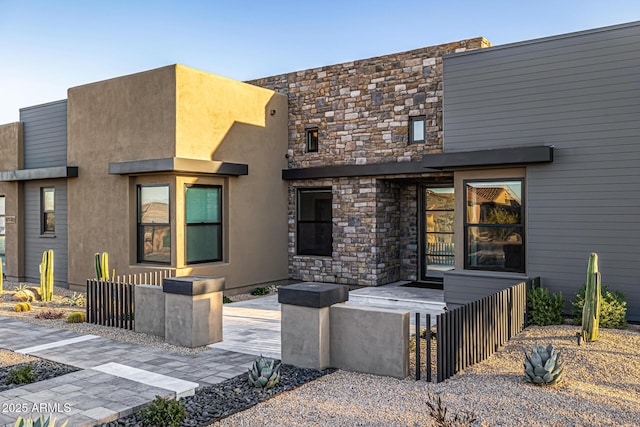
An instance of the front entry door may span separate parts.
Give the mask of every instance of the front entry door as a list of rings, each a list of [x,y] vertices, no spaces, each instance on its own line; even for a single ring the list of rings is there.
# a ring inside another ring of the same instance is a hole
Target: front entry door
[[[454,239],[454,187],[432,187],[424,186],[421,190],[423,203],[422,207],[424,208],[421,235],[422,257],[421,280],[429,282],[442,282],[445,271],[453,269],[455,256]]]

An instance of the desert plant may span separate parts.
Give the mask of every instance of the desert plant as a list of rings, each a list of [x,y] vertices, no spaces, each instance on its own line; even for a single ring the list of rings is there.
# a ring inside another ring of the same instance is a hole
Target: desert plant
[[[252,366],[249,370],[248,380],[250,384],[257,388],[268,389],[279,383],[281,363],[275,363],[275,360],[260,356],[260,357],[253,362]]]
[[[528,319],[531,324],[541,326],[562,324],[564,320],[563,316],[564,300],[562,293],[555,294],[550,292],[544,288],[533,288],[529,291],[527,296],[528,314]]]
[[[43,415],[39,415],[41,416],[35,420],[31,418],[27,419],[20,417],[16,420],[14,427],[56,427],[56,418],[51,418],[51,416],[46,417],[46,419]],[[69,421],[65,421],[64,423],[57,427],[66,427],[68,422]]]
[[[257,296],[261,296],[268,295],[270,292],[268,288],[262,287],[258,287],[251,291],[251,295]]]
[[[0,295],[3,291],[3,277],[4,279],[3,272],[3,268],[2,261],[0,258]]]
[[[530,355],[525,351],[524,369],[527,381],[539,385],[551,385],[559,383],[562,379],[563,367],[560,358],[560,352],[555,350],[551,344],[546,347],[537,344],[534,344]]]
[[[612,328],[623,329],[627,327],[626,316],[627,306],[624,293],[619,291],[609,291],[608,285],[601,285],[601,300],[599,326],[606,328]],[[573,324],[577,325],[581,325],[583,309],[585,300],[585,293],[586,287],[584,284],[579,290],[576,296],[572,302],[573,307]]]
[[[596,253],[591,253],[589,259],[587,273],[587,279],[585,291],[585,296],[582,314],[582,337],[585,342],[597,341],[598,337],[600,316],[601,300],[601,281],[600,274],[598,270],[598,257]]]
[[[439,394],[432,404],[433,396],[429,394],[429,399],[426,403],[429,410],[429,415],[433,420],[437,427],[462,427],[471,426],[476,420],[476,415],[472,412],[464,412],[460,414],[457,414],[452,417],[447,417],[448,410],[443,403]]]
[[[223,304],[226,304],[234,302],[229,298],[230,297],[225,296],[223,296]]]
[[[43,301],[51,301],[53,296],[54,278],[54,254],[53,250],[43,251],[42,262],[39,267],[40,275],[40,293]]]
[[[24,283],[19,283],[14,289],[16,293],[19,292],[26,290],[29,287]]]
[[[16,304],[13,309],[16,312],[21,312],[30,311],[32,308],[31,304],[27,302],[21,302],[17,304]]]
[[[47,320],[56,319],[60,319],[66,316],[66,313],[63,311],[47,310],[43,310],[35,315],[36,320],[37,319],[49,319]]]
[[[179,426],[186,416],[187,414],[185,407],[181,402],[171,399],[158,396],[145,408],[141,412],[142,418],[145,426],[165,427],[166,426]]]
[[[33,382],[36,378],[36,376],[33,372],[33,364],[27,364],[10,369],[5,379],[5,384],[25,384]]]
[[[81,312],[72,312],[67,316],[66,321],[68,323],[84,323],[85,321],[85,314]]]
[[[107,252],[103,252],[101,256],[98,252],[94,256],[95,260],[96,278],[98,280],[104,281],[110,279],[109,272],[109,260]],[[115,277],[115,269],[113,274]]]
[[[71,295],[73,296],[67,296],[63,299],[67,300],[70,306],[79,306],[84,305],[85,299],[84,295],[81,293],[75,292]]]

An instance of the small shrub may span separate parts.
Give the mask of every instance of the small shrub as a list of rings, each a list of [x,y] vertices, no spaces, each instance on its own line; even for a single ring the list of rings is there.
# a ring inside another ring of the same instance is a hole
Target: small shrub
[[[472,426],[477,419],[475,413],[471,412],[464,412],[461,414],[457,414],[452,417],[447,417],[448,410],[444,405],[439,395],[437,397],[434,404],[430,401],[434,400],[433,396],[429,394],[429,399],[426,404],[429,410],[429,415],[433,420],[437,427],[463,427]]]
[[[229,298],[230,297],[225,296],[223,296],[223,304],[226,304],[234,302]]]
[[[160,396],[156,396],[156,398],[144,409],[141,412],[144,425],[160,427],[168,426],[175,427],[179,426],[186,416],[187,414],[184,405],[178,401],[172,399],[164,398]]]
[[[30,311],[32,308],[31,304],[27,302],[21,302],[17,304],[16,304],[13,309],[16,312],[23,312]]]
[[[599,327],[608,328],[624,329],[627,325],[626,318],[627,304],[625,300],[625,293],[618,291],[610,292],[607,285],[601,285],[601,291],[602,297],[601,301]],[[583,284],[572,303],[573,307],[573,323],[580,326],[582,322],[582,312],[584,304],[586,286]]]
[[[51,415],[46,418],[45,419],[43,415],[39,415],[41,416],[35,420],[31,418],[27,419],[20,417],[16,420],[14,427],[56,427],[56,418],[51,418]],[[64,423],[57,427],[66,427],[69,421],[65,421]]]
[[[84,323],[85,321],[85,314],[81,312],[72,312],[67,316],[66,321],[68,323]]]
[[[67,296],[63,298],[68,302],[70,306],[83,306],[85,303],[85,298],[83,294],[76,292],[75,291],[71,297]]]
[[[48,310],[44,310],[36,314],[35,317],[37,319],[60,319],[66,316],[66,313],[63,311]]]
[[[24,283],[19,283],[15,288],[15,292],[20,292],[27,289],[27,285]]]
[[[527,299],[528,311],[528,318],[530,323],[536,325],[541,326],[562,324],[564,320],[562,313],[564,309],[564,299],[561,293],[556,294],[550,293],[544,288],[532,288],[528,293]]]
[[[25,291],[21,291],[14,293],[12,297],[11,296],[12,301],[21,302],[27,302],[31,301],[31,297],[28,295],[26,289]]]
[[[270,292],[268,288],[260,287],[258,287],[251,291],[251,295],[257,296],[261,296],[268,295]]]
[[[27,384],[32,382],[36,379],[36,375],[32,373],[33,369],[33,364],[27,364],[10,369],[5,379],[5,384]]]

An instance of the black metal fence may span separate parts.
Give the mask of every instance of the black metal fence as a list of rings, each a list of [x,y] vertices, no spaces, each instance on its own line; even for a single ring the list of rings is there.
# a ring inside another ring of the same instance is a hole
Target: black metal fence
[[[491,356],[512,337],[524,329],[526,317],[526,303],[527,283],[523,282],[484,298],[470,303],[437,316],[437,382],[443,381],[460,371]]]
[[[86,285],[86,322],[96,324],[116,327],[133,330],[135,325],[134,314],[134,306],[135,284],[123,283],[108,281],[101,281],[89,279]]]

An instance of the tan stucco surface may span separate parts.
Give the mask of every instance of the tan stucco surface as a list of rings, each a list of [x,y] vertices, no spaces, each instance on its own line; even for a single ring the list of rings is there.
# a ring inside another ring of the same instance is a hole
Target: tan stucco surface
[[[22,279],[24,275],[23,243],[24,227],[22,219],[23,215],[22,184],[15,182],[0,182],[0,196],[5,196],[5,215],[16,219],[15,223],[5,222],[5,258],[6,266],[5,275],[9,278]],[[23,168],[23,123],[17,122],[0,126],[0,171],[16,170]]]
[[[178,275],[198,274],[226,276],[227,289],[287,278],[287,198],[286,183],[280,179],[280,171],[286,167],[287,131],[287,97],[275,92],[177,65],[69,89],[68,102],[68,165],[79,167],[79,179],[69,180],[69,283],[82,286],[86,279],[94,276],[93,253],[107,251],[110,256],[110,267],[124,274],[169,267],[177,270]],[[188,183],[223,185],[224,261],[186,266],[184,262],[184,186]],[[136,185],[170,183],[172,261],[170,265],[136,264]],[[108,163],[169,157],[212,160],[249,164],[249,175],[237,177],[208,176],[184,173],[145,174],[140,176],[108,175]]]

